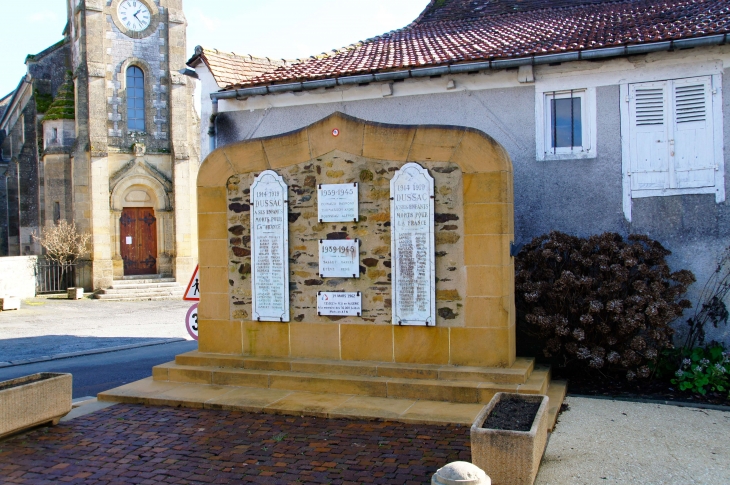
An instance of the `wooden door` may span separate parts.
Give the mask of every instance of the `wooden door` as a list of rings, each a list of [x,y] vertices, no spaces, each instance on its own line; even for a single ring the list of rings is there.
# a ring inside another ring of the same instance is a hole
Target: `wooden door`
[[[157,273],[156,263],[157,249],[156,219],[152,208],[124,208],[120,220],[121,254],[124,264],[124,275],[144,275]]]

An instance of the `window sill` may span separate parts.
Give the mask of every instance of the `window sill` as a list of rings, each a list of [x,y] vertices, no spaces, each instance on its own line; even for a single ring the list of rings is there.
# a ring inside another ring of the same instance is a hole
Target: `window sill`
[[[544,153],[538,154],[537,160],[540,161],[563,160],[571,160],[592,159],[597,158],[597,154],[593,151],[578,151],[571,153]]]

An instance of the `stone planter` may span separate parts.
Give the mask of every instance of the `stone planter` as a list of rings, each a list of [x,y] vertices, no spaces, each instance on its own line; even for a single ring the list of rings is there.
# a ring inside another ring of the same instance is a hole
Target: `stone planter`
[[[493,485],[533,485],[547,442],[548,418],[548,397],[543,395],[497,393],[476,418],[470,430],[472,463],[482,469],[491,479]],[[490,429],[481,427],[500,400],[512,398],[541,403],[529,431],[517,431]]]
[[[0,438],[43,424],[57,424],[62,417],[69,413],[72,407],[72,375],[57,373],[40,373],[0,382]]]
[[[67,291],[68,299],[75,300],[82,299],[84,295],[84,288],[82,287],[70,287]]]
[[[16,310],[20,309],[20,298],[12,296],[7,296],[0,299],[0,310],[4,311],[11,310]]]

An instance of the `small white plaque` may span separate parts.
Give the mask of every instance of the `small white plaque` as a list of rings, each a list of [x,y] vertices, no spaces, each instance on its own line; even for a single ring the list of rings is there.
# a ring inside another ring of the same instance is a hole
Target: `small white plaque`
[[[289,322],[289,277],[288,236],[288,188],[282,177],[272,170],[266,170],[257,176],[250,188],[251,214],[251,243],[252,247],[251,258],[252,286],[252,316],[254,320]]]
[[[317,301],[318,315],[349,316],[361,316],[362,311],[361,302],[361,292],[318,292]]]
[[[319,271],[321,277],[338,277],[359,278],[359,239],[354,240],[320,240],[319,247]]]
[[[127,245],[131,245],[132,243],[132,237],[130,236],[126,236],[126,243]]]
[[[359,218],[358,207],[358,183],[351,183],[349,184],[322,184],[318,185],[318,218],[320,222],[357,222]]]

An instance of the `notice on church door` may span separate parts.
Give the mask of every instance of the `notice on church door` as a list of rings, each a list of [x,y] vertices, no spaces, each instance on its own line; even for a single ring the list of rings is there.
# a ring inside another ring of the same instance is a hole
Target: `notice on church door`
[[[392,324],[397,325],[417,325],[434,326],[436,321],[435,300],[435,254],[434,231],[434,180],[426,169],[415,163],[408,163],[398,170],[390,183],[391,207],[392,300]]]
[[[256,177],[250,189],[251,215],[251,232],[252,318],[259,321],[289,322],[289,271],[288,248],[288,187],[281,176],[271,170],[266,170]]]

